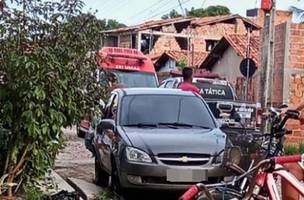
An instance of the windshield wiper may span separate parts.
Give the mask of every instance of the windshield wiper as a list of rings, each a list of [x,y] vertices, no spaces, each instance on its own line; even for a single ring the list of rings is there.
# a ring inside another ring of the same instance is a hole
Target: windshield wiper
[[[153,127],[157,128],[159,126],[157,124],[153,124],[143,123],[139,123],[135,124],[127,124],[122,126],[133,127],[141,127],[139,128],[144,127]]]
[[[187,127],[191,128],[193,127],[197,127],[207,129],[211,129],[210,127],[198,125],[189,124],[185,123],[176,122],[172,123],[157,123],[160,125],[176,126]]]

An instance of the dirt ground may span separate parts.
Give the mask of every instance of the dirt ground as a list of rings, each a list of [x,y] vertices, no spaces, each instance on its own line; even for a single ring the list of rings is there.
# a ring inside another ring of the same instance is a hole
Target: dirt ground
[[[73,128],[64,130],[65,135],[66,139],[66,143],[65,147],[57,157],[54,170],[65,179],[69,177],[78,178],[90,182],[94,182],[94,159],[89,151],[85,147],[84,143],[84,139],[77,137],[76,133],[76,129],[74,126]],[[153,191],[153,192],[138,191],[134,191],[127,200],[140,200],[144,199],[149,200],[149,199],[168,200],[177,200],[179,195],[175,193],[164,194],[162,193]]]
[[[85,148],[84,141],[82,138],[77,137],[76,132],[76,127],[72,127],[71,129],[64,129],[66,139],[66,143],[65,147],[57,157],[55,164],[55,171],[65,179],[69,177],[77,178],[82,179],[91,183],[94,179],[94,159],[89,151]]]

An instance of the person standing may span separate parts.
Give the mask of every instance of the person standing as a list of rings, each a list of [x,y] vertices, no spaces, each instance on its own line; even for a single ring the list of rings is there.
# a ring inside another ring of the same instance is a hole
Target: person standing
[[[178,86],[178,88],[184,91],[190,91],[195,93],[199,95],[200,95],[200,89],[193,84],[193,72],[192,68],[186,67],[184,68],[183,69],[182,74],[183,78],[183,82]]]

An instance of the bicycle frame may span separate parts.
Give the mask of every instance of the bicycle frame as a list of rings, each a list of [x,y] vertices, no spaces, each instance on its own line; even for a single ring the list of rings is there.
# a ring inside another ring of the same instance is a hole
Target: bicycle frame
[[[256,184],[261,187],[262,187],[268,191],[269,197],[270,200],[281,200],[278,190],[275,179],[275,177],[280,177],[285,180],[296,190],[303,196],[304,196],[304,188],[298,180],[290,173],[285,170],[282,165],[277,164],[272,172],[263,172],[259,173],[256,177]]]

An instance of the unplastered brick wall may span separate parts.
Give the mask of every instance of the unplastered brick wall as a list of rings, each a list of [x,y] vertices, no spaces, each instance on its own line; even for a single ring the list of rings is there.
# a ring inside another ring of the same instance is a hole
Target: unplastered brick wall
[[[205,39],[208,39],[219,40],[225,35],[227,35],[235,33],[237,28],[236,27],[234,24],[218,23],[217,24],[211,25],[207,25],[199,27],[195,27],[197,28],[191,30],[191,33],[195,35],[200,35],[205,37],[201,38],[195,38],[193,39],[194,47],[194,51],[206,51],[206,44]]]
[[[304,24],[291,24],[290,35],[291,35],[290,42],[290,54],[289,58],[290,64],[288,65],[292,68],[299,68],[304,69]]]
[[[292,20],[292,12],[283,10],[277,10],[276,12],[275,21],[275,25],[278,25]],[[263,27],[264,25],[265,14],[263,10],[262,9],[258,9],[256,17],[251,18],[251,20],[260,26]]]
[[[304,46],[304,24],[291,24],[290,29],[290,38],[289,55],[288,60],[289,58],[288,70],[293,70],[294,72],[289,78],[290,91],[289,100],[290,105],[294,106],[298,105],[302,101],[304,101],[304,50],[303,52]],[[304,126],[297,121],[289,121],[288,128],[292,129],[293,131],[292,135],[288,137],[287,142],[290,143],[304,143]]]
[[[180,51],[181,49],[175,38],[176,37],[170,36],[160,36],[157,40],[151,52],[155,54],[164,52],[165,51],[173,50]]]
[[[157,54],[161,53],[165,51],[174,50],[178,51],[181,50],[181,49],[178,43],[175,38],[176,37],[170,36],[160,36],[155,43],[152,50],[151,49],[151,53],[156,54]],[[167,33],[175,33],[177,32],[174,26],[172,25],[168,26],[166,26],[162,27],[162,32]]]
[[[299,104],[300,102],[304,100],[304,73],[303,75],[295,74],[296,75],[292,75],[289,77],[290,85],[290,100],[289,102],[291,106],[295,106]],[[297,144],[302,142],[303,144],[304,140],[304,126],[300,124],[297,120],[289,120],[287,128],[291,129],[293,130],[292,135],[288,136],[287,139],[287,143]]]
[[[275,57],[274,62],[273,81],[272,100],[275,106],[276,105],[281,104],[283,100],[283,76],[285,53],[286,50],[285,45],[285,37],[287,29],[287,23],[282,23],[284,24],[277,25],[275,30],[274,59]]]

